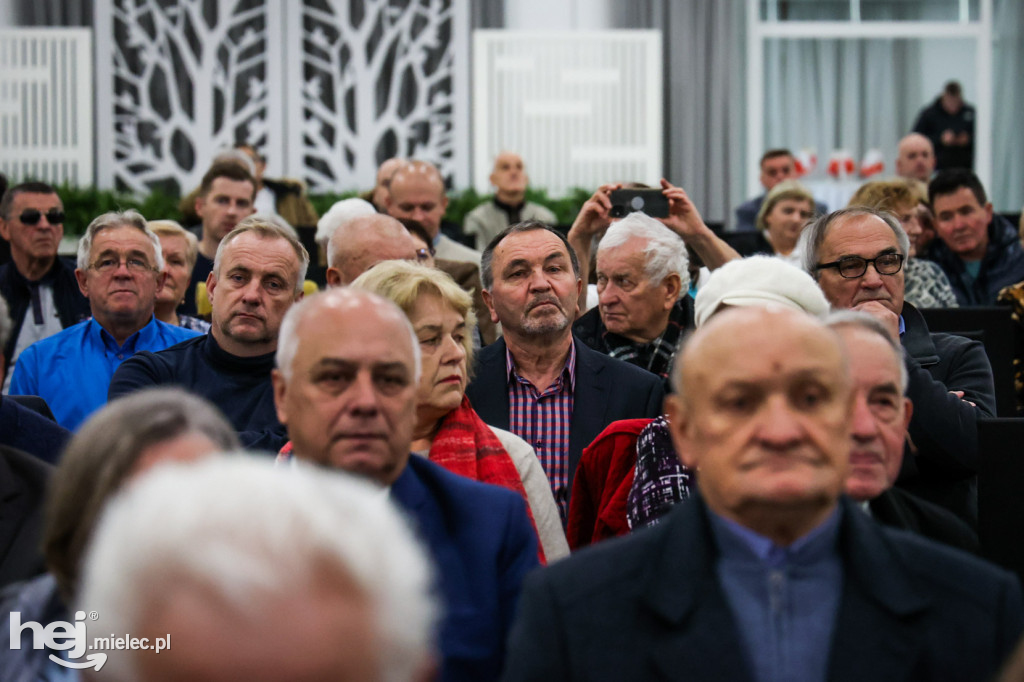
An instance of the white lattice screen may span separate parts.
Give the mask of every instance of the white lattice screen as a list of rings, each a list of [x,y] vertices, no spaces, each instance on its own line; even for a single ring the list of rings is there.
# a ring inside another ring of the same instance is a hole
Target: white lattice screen
[[[473,164],[474,185],[478,191],[489,191],[489,176],[495,154],[507,148],[523,155],[533,185],[544,187],[556,196],[573,187],[594,188],[603,183],[617,180],[656,183],[662,173],[662,51],[659,31],[548,32],[474,31],[473,116],[474,127]]]
[[[68,182],[79,186],[93,183],[92,45],[91,32],[86,29],[38,29],[0,30],[0,171],[14,181],[29,178],[56,183]]]

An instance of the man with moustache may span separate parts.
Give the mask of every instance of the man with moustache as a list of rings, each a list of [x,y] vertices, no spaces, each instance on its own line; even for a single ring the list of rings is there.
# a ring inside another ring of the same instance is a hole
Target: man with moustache
[[[73,432],[93,411],[105,404],[111,377],[122,362],[139,352],[161,350],[198,334],[193,331],[164,323],[154,318],[155,298],[164,282],[163,261],[159,238],[148,229],[145,220],[138,212],[130,211],[105,213],[92,221],[79,243],[76,276],[81,293],[88,299],[92,318],[33,344],[22,352],[11,379],[11,393],[15,395],[35,395],[45,399],[59,424]]]
[[[515,433],[534,447],[547,474],[565,523],[571,485],[582,450],[613,420],[658,416],[664,393],[662,380],[656,375],[593,350],[573,337],[571,325],[577,314],[577,301],[582,287],[576,255],[562,234],[541,223],[529,221],[508,227],[490,242],[482,257],[483,294],[493,321],[502,324],[503,338],[483,349],[477,359],[476,375],[466,391],[475,410],[486,423]]]
[[[253,449],[278,450],[287,440],[285,429],[277,419],[270,375],[273,365],[281,322],[288,309],[302,297],[302,285],[309,262],[307,250],[288,231],[272,222],[253,216],[243,221],[220,242],[207,283],[213,309],[210,333],[158,353],[144,353],[119,368],[110,384],[110,399],[152,385],[173,384],[206,398],[219,407],[238,432],[243,444]]]
[[[674,444],[683,462],[696,471],[699,495],[678,506],[654,528],[596,546],[533,574],[527,580],[510,640],[505,682],[562,680],[597,681],[670,679],[775,682],[791,681],[927,680],[970,681],[991,678],[1024,630],[1020,585],[1014,576],[985,562],[915,536],[878,525],[841,494],[848,474],[853,395],[849,367],[837,335],[803,312],[748,307],[721,311],[690,338],[673,373],[676,392],[665,401]]]

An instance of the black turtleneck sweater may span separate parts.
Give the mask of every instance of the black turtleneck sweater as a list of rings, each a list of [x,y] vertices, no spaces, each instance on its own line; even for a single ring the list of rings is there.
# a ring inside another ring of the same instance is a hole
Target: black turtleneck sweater
[[[247,448],[277,452],[287,440],[286,430],[278,421],[274,404],[271,374],[274,364],[274,353],[251,357],[240,357],[228,353],[218,345],[212,335],[206,334],[183,342],[159,352],[139,352],[121,364],[112,377],[108,394],[110,399],[144,388],[160,385],[179,386],[208,400],[218,407],[238,432],[242,442]]]

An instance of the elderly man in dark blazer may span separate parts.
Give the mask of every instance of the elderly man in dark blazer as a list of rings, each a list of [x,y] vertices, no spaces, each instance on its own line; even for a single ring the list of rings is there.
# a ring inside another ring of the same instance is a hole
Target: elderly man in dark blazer
[[[660,415],[664,394],[661,377],[593,350],[573,337],[571,325],[577,314],[577,300],[582,287],[576,255],[562,234],[539,222],[528,221],[508,227],[493,239],[483,253],[481,264],[485,300],[493,321],[502,324],[503,338],[479,353],[475,376],[466,391],[474,408],[487,424],[514,432],[534,447],[547,475],[564,521],[566,517],[570,487],[582,450],[613,420]]]
[[[368,292],[342,287],[309,297],[290,309],[282,324],[273,377],[275,403],[279,420],[287,426],[297,459],[362,476],[387,489],[388,496],[408,515],[435,564],[438,590],[444,607],[439,636],[441,682],[497,680],[505,653],[505,645],[524,575],[538,565],[537,539],[522,498],[511,491],[456,475],[418,455],[410,455],[420,369],[419,342],[405,315],[393,303]]]
[[[799,312],[745,308],[721,312],[694,335],[682,354],[675,395],[666,402],[674,441],[685,463],[696,470],[700,496],[679,506],[655,527],[585,550],[528,578],[510,641],[505,680],[726,680],[735,681],[916,680],[983,680],[992,677],[1024,629],[1020,587],[1015,577],[971,556],[877,524],[841,495],[849,467],[849,442],[855,407],[852,380],[838,337],[819,322]]]

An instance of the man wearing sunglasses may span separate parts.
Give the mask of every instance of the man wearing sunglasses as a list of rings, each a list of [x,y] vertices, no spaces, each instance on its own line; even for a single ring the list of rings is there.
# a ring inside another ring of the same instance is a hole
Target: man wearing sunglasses
[[[992,371],[981,343],[960,336],[930,332],[921,314],[904,299],[904,266],[909,249],[909,240],[899,221],[890,214],[860,207],[840,210],[818,219],[803,231],[804,266],[812,274],[834,308],[861,310],[881,321],[902,346],[909,379],[907,394],[915,407],[908,431],[908,449],[897,485],[949,509],[972,525],[977,525],[977,476],[979,458],[976,425],[977,418],[995,416],[995,401]]]
[[[64,232],[64,215],[62,201],[53,187],[42,182],[27,182],[10,188],[0,201],[0,235],[10,243],[11,261],[0,267],[0,292],[9,304],[13,326],[9,339],[3,347],[4,364],[8,369],[2,392],[7,393],[13,368],[21,352],[36,341],[46,338],[88,317],[90,313],[88,301],[81,295],[75,278],[73,262],[58,257],[58,247]]]

